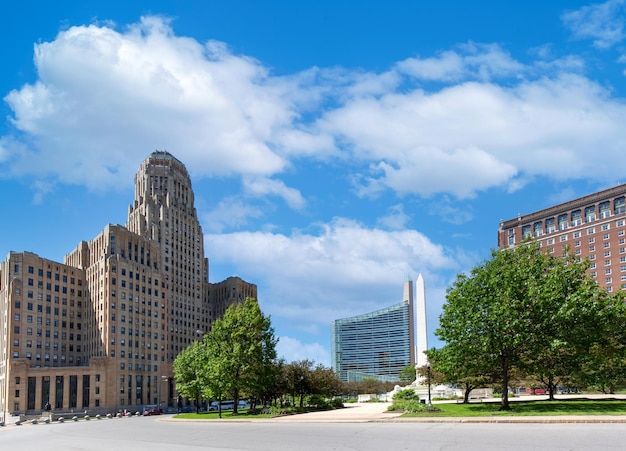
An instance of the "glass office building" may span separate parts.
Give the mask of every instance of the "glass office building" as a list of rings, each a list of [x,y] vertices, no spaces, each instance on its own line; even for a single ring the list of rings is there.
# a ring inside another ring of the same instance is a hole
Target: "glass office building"
[[[412,293],[403,301],[395,305],[373,312],[357,316],[333,321],[331,325],[331,343],[332,367],[342,381],[357,381],[367,378],[374,378],[384,381],[398,381],[399,373],[404,367],[415,364],[413,336],[413,302]]]

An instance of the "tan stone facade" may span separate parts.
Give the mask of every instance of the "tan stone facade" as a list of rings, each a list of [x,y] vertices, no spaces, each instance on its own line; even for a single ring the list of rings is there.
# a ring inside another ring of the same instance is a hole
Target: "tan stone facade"
[[[591,263],[590,272],[600,286],[604,287],[610,292],[626,288],[626,184],[624,184],[529,214],[501,222],[498,233],[498,247],[502,249],[512,247],[531,237],[535,239],[550,253],[561,254],[568,249],[580,259],[588,258]]]
[[[190,179],[184,165],[167,152],[154,152],[142,164],[135,178],[135,200],[129,211],[128,227],[108,224],[99,235],[88,242],[83,241],[59,263],[28,252],[11,252],[0,266],[0,417],[10,414],[39,412],[48,401],[54,411],[83,411],[114,412],[121,409],[138,410],[145,404],[175,405],[177,401],[171,364],[179,352],[210,329],[213,320],[223,315],[227,307],[248,297],[257,298],[257,287],[235,276],[213,285],[208,282],[208,261],[204,255],[202,229],[197,219]]]

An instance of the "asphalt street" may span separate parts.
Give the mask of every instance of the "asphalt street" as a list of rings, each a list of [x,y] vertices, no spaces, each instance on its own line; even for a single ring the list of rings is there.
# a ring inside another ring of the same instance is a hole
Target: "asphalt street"
[[[265,420],[185,421],[175,420],[170,416],[109,419],[47,424],[26,424],[0,428],[0,449],[25,451],[32,450],[194,450],[395,450],[514,450],[623,450],[626,433],[626,423],[605,423],[537,422],[533,423],[485,422],[476,423],[459,421],[439,422],[403,421],[394,414],[385,413],[386,404],[358,404],[337,411],[291,416]]]

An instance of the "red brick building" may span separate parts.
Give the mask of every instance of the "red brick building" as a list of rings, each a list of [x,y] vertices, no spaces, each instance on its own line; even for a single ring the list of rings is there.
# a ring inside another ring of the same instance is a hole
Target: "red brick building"
[[[580,259],[588,258],[591,262],[590,272],[600,286],[605,287],[609,292],[626,288],[626,184],[624,184],[512,219],[500,223],[498,234],[498,248],[503,249],[513,247],[528,237],[534,237],[547,252],[562,254],[568,248]]]

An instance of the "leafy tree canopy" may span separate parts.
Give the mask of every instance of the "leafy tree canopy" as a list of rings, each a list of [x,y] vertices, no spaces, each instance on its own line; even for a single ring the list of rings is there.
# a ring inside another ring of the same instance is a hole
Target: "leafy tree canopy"
[[[460,274],[447,291],[447,298],[436,335],[446,343],[445,352],[438,358],[454,366],[468,366],[458,377],[496,375],[501,382],[502,394],[501,409],[509,410],[508,389],[511,372],[515,367],[539,373],[540,356],[555,355],[566,350],[573,356],[580,356],[601,334],[602,320],[616,300],[598,287],[587,272],[588,262],[579,262],[571,255],[557,256],[542,251],[536,242],[526,242],[513,249],[493,250],[490,259],[472,269],[470,275]],[[561,373],[568,371],[570,367],[560,366],[557,371]]]

